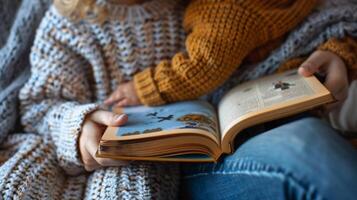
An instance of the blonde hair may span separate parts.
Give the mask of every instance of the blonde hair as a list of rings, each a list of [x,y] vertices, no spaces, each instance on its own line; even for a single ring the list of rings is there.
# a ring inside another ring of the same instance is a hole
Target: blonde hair
[[[60,14],[68,18],[73,21],[87,20],[93,22],[100,23],[104,21],[106,17],[107,13],[105,8],[96,4],[96,0],[54,0],[54,5]]]

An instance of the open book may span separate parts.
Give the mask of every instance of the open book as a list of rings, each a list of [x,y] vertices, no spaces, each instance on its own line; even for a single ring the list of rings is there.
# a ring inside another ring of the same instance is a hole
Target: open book
[[[141,106],[137,107],[119,108],[113,111],[128,114],[129,119],[128,123],[120,127],[108,127],[101,139],[97,153],[97,157],[105,157],[117,159],[192,162],[206,162],[217,161],[223,153],[231,154],[234,149],[233,143],[235,138],[239,136],[241,131],[251,126],[295,114],[334,101],[329,91],[314,76],[306,77],[299,76],[295,70],[266,77],[241,84],[231,90],[223,97],[218,106],[217,110],[206,101],[187,101],[156,107],[149,107]]]

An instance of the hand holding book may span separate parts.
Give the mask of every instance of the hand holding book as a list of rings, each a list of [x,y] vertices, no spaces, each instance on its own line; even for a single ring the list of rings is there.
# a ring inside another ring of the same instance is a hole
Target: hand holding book
[[[284,73],[265,77],[238,85],[226,94],[220,102],[216,111],[208,102],[200,101],[192,101],[176,103],[157,107],[147,107],[143,106],[123,108],[117,108],[114,112],[128,114],[129,119],[127,123],[120,127],[108,127],[100,141],[97,153],[98,157],[119,159],[134,160],[172,161],[183,162],[208,162],[217,161],[223,153],[232,153],[234,149],[233,142],[235,138],[240,136],[241,131],[251,126],[291,115],[334,101],[330,93],[314,76],[306,77],[299,75],[295,69]]]
[[[120,84],[116,90],[103,102],[108,106],[115,106],[119,107],[132,106],[140,105],[141,103],[139,98],[137,94],[135,88],[133,80],[128,82]]]
[[[109,158],[100,158],[95,156],[99,143],[104,131],[107,126],[119,126],[125,124],[128,120],[127,115],[123,114],[119,115],[108,111],[101,110],[97,110],[87,116],[82,127],[82,131],[79,140],[79,149],[84,166],[87,171],[92,171],[98,168],[105,166],[119,166],[127,164],[127,161],[114,160]]]
[[[337,101],[335,104],[325,105],[326,111],[330,111],[335,108],[338,108],[347,97],[349,84],[348,79],[346,66],[341,58],[332,52],[319,50],[312,53],[309,57],[300,67],[298,71],[301,75],[308,77],[316,73],[323,73],[326,77],[324,83],[325,86],[331,93]]]

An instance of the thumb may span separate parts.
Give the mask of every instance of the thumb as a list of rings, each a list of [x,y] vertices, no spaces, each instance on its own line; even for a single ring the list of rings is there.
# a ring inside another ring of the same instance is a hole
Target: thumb
[[[316,51],[310,55],[300,66],[298,70],[299,74],[305,76],[310,76],[319,71],[321,68],[328,60],[329,59],[327,54],[324,53],[326,52],[320,51]]]
[[[128,120],[128,116],[125,114],[117,114],[107,111],[99,110],[94,112],[90,115],[90,119],[96,123],[108,126],[120,126],[125,124]]]

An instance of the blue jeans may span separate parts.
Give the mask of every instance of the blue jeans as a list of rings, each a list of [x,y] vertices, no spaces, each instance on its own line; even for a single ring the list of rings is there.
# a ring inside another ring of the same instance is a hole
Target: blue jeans
[[[183,164],[183,190],[186,196],[191,199],[287,199],[357,199],[357,150],[340,136],[331,128],[321,120],[309,117],[294,121],[270,130],[256,136],[243,143],[233,154],[225,157],[219,162],[215,164]]]

